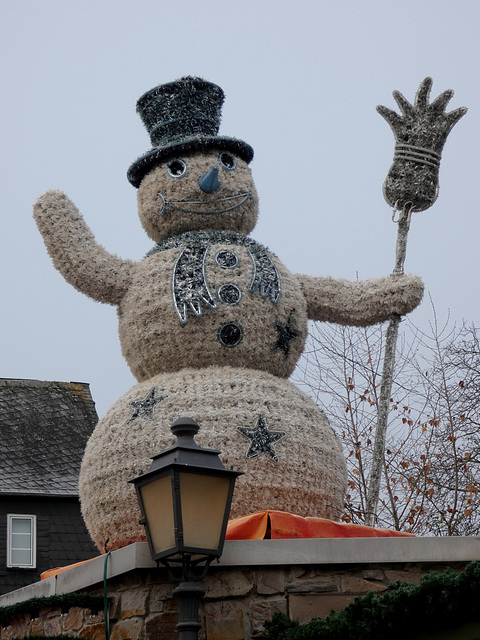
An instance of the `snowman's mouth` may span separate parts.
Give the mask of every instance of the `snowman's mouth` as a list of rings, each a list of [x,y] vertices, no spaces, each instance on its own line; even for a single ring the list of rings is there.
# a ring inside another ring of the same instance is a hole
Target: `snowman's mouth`
[[[202,200],[191,199],[185,200],[177,200],[167,201],[162,193],[158,193],[158,197],[162,202],[162,208],[159,215],[164,215],[167,210],[171,210],[189,214],[212,215],[216,215],[232,211],[249,201],[255,202],[254,198],[251,192],[243,192],[238,194],[217,198],[215,201],[220,208],[213,210],[206,210],[205,207],[211,204]]]

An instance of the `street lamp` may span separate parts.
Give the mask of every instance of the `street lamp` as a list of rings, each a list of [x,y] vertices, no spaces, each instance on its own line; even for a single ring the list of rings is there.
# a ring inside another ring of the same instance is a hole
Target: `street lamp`
[[[199,447],[193,438],[199,432],[199,426],[192,418],[179,418],[170,428],[177,439],[174,445],[154,456],[152,464],[146,473],[130,481],[135,487],[141,511],[140,523],[144,525],[152,559],[166,566],[170,576],[181,584],[172,591],[179,605],[178,640],[196,640],[201,625],[198,621],[198,605],[205,592],[196,582],[206,576],[210,563],[222,553],[236,478],[243,472],[225,469],[218,455],[220,451]]]

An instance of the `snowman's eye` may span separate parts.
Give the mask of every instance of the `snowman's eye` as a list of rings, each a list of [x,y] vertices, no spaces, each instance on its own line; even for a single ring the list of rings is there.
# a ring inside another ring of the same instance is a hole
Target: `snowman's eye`
[[[167,174],[174,178],[179,178],[183,177],[186,173],[187,169],[187,165],[183,160],[179,159],[174,159],[167,164]]]
[[[219,155],[219,160],[224,168],[225,169],[230,171],[235,169],[236,167],[236,162],[234,157],[230,154],[226,152],[221,152]]]

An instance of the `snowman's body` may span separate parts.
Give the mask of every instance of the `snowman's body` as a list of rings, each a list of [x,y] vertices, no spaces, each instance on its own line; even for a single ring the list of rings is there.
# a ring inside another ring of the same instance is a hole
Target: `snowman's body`
[[[409,275],[354,282],[293,274],[270,251],[249,237],[258,216],[258,198],[248,164],[254,152],[242,141],[216,136],[223,94],[219,87],[198,79],[186,78],[151,91],[138,101],[156,147],[131,166],[128,179],[138,188],[138,212],[148,236],[158,243],[145,259],[136,263],[108,253],[96,240],[73,203],[59,191],[46,192],[35,205],[35,218],[55,265],[69,283],[94,299],[117,306],[122,352],[139,383],[117,401],[99,422],[87,446],[80,477],[82,511],[91,535],[102,552],[143,538],[134,491],[128,480],[147,470],[152,455],[174,443],[169,428],[181,415],[194,418],[201,427],[197,440],[200,445],[221,450],[224,463],[246,472],[237,483],[231,515],[240,515],[266,509],[290,510],[296,514],[337,518],[341,512],[347,470],[338,439],[314,402],[287,380],[303,351],[309,319],[364,326],[385,320],[393,313],[402,315],[412,310],[422,299],[422,281]]]
[[[139,515],[136,497],[127,481],[148,470],[152,453],[170,447],[174,440],[169,428],[179,415],[194,416],[201,428],[196,440],[201,446],[220,450],[224,465],[246,472],[237,480],[231,514],[234,517],[266,509],[282,510],[305,516],[321,516],[337,520],[342,512],[344,488],[346,483],[345,460],[338,440],[324,415],[311,399],[290,382],[265,372],[239,367],[212,367],[182,369],[178,372],[160,374],[135,386],[114,404],[99,422],[87,446],[80,477],[80,492],[84,517],[99,550],[117,548],[134,541],[144,539],[142,527],[138,525]]]
[[[284,379],[291,374],[303,349],[307,331],[306,301],[299,281],[273,254],[250,238],[234,233],[210,232],[191,232],[174,238],[157,246],[146,259],[137,264],[132,274],[132,285],[119,304],[119,325],[124,355],[128,362],[138,363],[131,368],[138,380],[145,380],[159,373],[175,371],[188,367],[225,366],[231,365],[267,371]]]
[[[131,285],[117,308],[123,352],[137,378],[142,381],[116,402],[98,424],[86,450],[80,480],[82,510],[99,549],[111,549],[142,538],[134,493],[128,490],[128,480],[149,468],[151,453],[169,447],[173,442],[169,427],[181,415],[193,416],[202,427],[196,441],[202,446],[221,449],[224,465],[247,472],[237,482],[231,517],[266,509],[288,510],[301,515],[317,515],[337,519],[341,513],[346,475],[345,462],[338,439],[312,399],[287,380],[303,350],[307,329],[307,306],[300,279],[290,272],[273,254],[250,238],[235,233],[189,232],[162,243],[131,271]]]

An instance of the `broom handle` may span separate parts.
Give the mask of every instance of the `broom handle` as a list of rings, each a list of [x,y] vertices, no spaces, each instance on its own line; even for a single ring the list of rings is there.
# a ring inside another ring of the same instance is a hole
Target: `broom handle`
[[[391,315],[386,333],[385,350],[379,401],[371,472],[369,482],[366,505],[366,525],[375,527],[376,521],[376,513],[378,505],[380,490],[380,483],[384,459],[385,444],[390,402],[397,341],[398,337],[398,328],[402,317],[396,313]],[[412,208],[401,211],[398,222],[395,265],[392,275],[402,275],[404,271],[404,265],[406,254],[407,238],[410,225]]]

